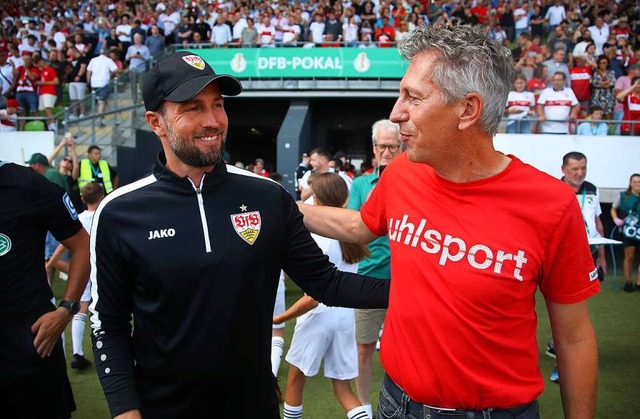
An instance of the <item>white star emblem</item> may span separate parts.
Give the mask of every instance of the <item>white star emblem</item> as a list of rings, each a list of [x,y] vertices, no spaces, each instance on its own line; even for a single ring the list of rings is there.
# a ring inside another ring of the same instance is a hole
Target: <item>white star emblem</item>
[[[240,207],[239,206],[240,210],[244,212],[247,211],[247,206],[243,204]]]

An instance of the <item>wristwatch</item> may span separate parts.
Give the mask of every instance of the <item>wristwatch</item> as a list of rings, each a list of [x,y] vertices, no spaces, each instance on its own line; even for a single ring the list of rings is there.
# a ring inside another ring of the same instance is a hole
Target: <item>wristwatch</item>
[[[80,309],[80,305],[79,303],[74,301],[63,300],[59,303],[58,307],[63,307],[67,309],[73,315],[74,315],[78,313]]]

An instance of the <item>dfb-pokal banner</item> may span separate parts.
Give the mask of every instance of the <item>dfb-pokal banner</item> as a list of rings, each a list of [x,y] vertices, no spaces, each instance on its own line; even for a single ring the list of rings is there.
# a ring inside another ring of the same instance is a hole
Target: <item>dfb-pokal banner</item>
[[[217,48],[215,49],[188,49],[200,56],[211,65],[216,72],[230,74],[240,79],[263,78],[306,79],[313,78],[379,79],[401,79],[405,73],[408,63],[403,59],[395,48],[380,48],[374,49],[350,48]]]

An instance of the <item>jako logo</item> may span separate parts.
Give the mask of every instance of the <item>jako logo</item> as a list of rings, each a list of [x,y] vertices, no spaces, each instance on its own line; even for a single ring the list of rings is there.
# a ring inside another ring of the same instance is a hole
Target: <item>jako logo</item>
[[[164,229],[156,230],[149,231],[149,235],[148,240],[152,240],[162,238],[174,237],[175,235],[175,231],[172,227],[168,229]]]
[[[476,244],[467,249],[467,243],[462,239],[448,234],[444,235],[436,229],[426,229],[427,219],[420,219],[417,229],[414,223],[408,222],[409,215],[404,214],[402,220],[389,218],[388,239],[414,248],[418,246],[425,252],[431,254],[440,254],[438,262],[441,266],[445,266],[448,261],[457,262],[463,259],[465,255],[468,263],[472,268],[483,270],[492,267],[495,274],[502,274],[504,261],[513,261],[513,278],[519,281],[524,281],[520,271],[527,262],[524,250],[518,250],[515,255],[499,249],[494,252],[489,246],[482,244]]]

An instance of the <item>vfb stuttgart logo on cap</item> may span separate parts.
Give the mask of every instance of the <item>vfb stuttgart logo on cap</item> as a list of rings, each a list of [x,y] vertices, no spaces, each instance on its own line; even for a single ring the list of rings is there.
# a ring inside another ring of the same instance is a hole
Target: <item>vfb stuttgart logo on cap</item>
[[[231,215],[231,220],[236,233],[246,242],[251,245],[253,245],[259,234],[261,227],[261,217],[259,211],[255,211],[251,212],[245,212]]]
[[[200,57],[196,55],[186,55],[188,56],[183,56],[182,58],[186,63],[195,68],[199,70],[203,70],[205,68],[205,64],[204,60]]]

